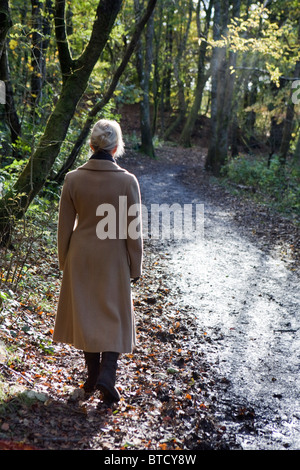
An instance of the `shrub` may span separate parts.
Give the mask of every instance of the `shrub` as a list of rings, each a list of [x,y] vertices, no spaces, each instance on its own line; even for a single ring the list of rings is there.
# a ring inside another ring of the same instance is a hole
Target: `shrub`
[[[224,180],[235,184],[238,189],[243,190],[245,186],[253,189],[252,194],[255,194],[255,198],[261,202],[267,203],[279,211],[289,215],[300,216],[300,169],[292,166],[292,164],[287,163],[285,168],[282,168],[276,156],[272,159],[270,166],[267,165],[267,158],[240,156],[230,160],[224,169]]]

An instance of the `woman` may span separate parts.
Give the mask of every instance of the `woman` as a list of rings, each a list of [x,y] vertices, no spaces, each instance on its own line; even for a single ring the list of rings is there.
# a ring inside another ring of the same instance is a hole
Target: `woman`
[[[120,353],[131,353],[135,345],[135,329],[133,308],[131,294],[130,278],[136,279],[141,276],[142,264],[142,235],[140,210],[141,206],[139,185],[136,177],[118,165],[114,159],[124,153],[122,133],[118,123],[110,120],[99,120],[91,131],[90,144],[93,154],[88,162],[66,175],[60,201],[58,228],[58,252],[59,266],[63,273],[61,288],[57,311],[53,340],[70,344],[84,352],[88,376],[83,388],[89,393],[97,389],[101,391],[105,401],[115,402],[119,400],[119,395],[115,387],[117,363]],[[137,210],[134,216],[124,212],[124,202],[129,209],[135,203]],[[132,234],[132,225],[139,226],[139,231]]]

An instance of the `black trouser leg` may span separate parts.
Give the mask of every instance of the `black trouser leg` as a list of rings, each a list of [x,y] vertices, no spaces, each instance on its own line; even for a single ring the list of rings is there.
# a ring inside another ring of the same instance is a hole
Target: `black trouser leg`
[[[117,366],[117,362],[119,357],[119,353],[115,352],[103,352],[102,357],[99,374],[96,386],[96,388],[102,392],[103,397],[104,401],[112,403],[119,401],[120,397],[118,392],[115,387]]]
[[[99,373],[100,365],[100,353],[96,353],[86,352],[84,350],[84,355],[86,364],[87,366],[88,376],[86,381],[84,384],[84,388],[85,392],[90,393],[94,391]]]

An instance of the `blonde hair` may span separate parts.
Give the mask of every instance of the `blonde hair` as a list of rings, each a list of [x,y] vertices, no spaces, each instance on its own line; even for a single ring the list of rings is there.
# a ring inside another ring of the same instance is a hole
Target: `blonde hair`
[[[112,152],[116,147],[117,149],[114,155],[116,157],[121,156],[124,152],[124,145],[122,133],[120,125],[116,121],[112,120],[105,119],[101,119],[94,125],[91,132],[90,143],[96,153],[97,152],[104,150],[108,152]]]

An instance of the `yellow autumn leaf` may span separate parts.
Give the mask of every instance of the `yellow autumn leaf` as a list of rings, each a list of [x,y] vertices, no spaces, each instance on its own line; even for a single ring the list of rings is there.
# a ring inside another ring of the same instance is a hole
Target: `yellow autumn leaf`
[[[11,50],[13,50],[18,46],[18,42],[16,40],[12,39],[13,40],[10,40],[9,46]]]

